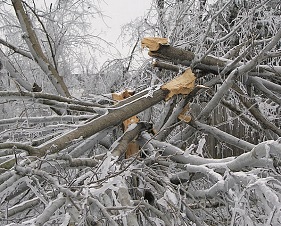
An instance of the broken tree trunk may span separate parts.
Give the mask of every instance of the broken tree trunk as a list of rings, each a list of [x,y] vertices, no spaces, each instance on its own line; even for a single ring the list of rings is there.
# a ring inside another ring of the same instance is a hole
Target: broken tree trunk
[[[112,127],[120,124],[127,119],[139,113],[163,100],[166,100],[170,98],[174,95],[183,94],[187,95],[193,90],[195,77],[190,68],[188,68],[183,74],[168,82],[160,87],[153,88],[149,89],[148,93],[144,92],[143,91],[144,95],[137,98],[134,96],[125,99],[127,104],[118,103],[120,104],[116,107],[108,108],[105,114],[77,128],[42,145],[38,147],[32,147],[28,145],[18,145],[15,143],[12,144],[13,147],[25,150],[31,155],[38,156],[40,157],[52,153],[56,153],[62,150],[72,144],[77,140],[81,140],[89,137],[109,127]]]
[[[198,69],[204,72],[209,73],[218,74],[225,70],[230,68],[234,65],[239,66],[244,65],[239,61],[241,60],[239,57],[235,60],[230,60],[226,58],[222,57],[218,57],[210,55],[203,57],[201,61],[194,64],[196,60],[196,55],[191,51],[186,50],[168,45],[168,40],[163,38],[144,38],[141,44],[143,48],[148,48],[149,50],[148,55],[156,59],[167,61],[171,62],[175,64],[180,64],[188,67],[192,66],[192,69]],[[280,67],[274,67],[270,70],[269,68],[264,65],[258,65],[250,71],[252,76],[254,75],[262,73],[267,76],[274,76],[274,73],[280,71]],[[153,64],[154,66],[158,66],[168,70],[177,71],[176,67],[172,67],[171,65],[166,65],[158,62]],[[270,46],[272,49],[272,43],[274,43],[278,40],[281,31],[279,31],[276,36],[271,42]],[[229,73],[229,71],[226,71],[225,74]]]
[[[38,149],[38,153],[33,153],[33,155],[43,155],[48,152],[55,153],[65,148],[73,142],[74,140],[87,138],[109,127],[118,125],[128,118],[129,118],[156,104],[161,101],[164,100],[168,92],[168,91],[158,88],[149,95],[146,95],[134,101],[119,108],[108,109],[108,113],[101,116],[93,120],[88,123],[77,128],[71,131],[40,147],[35,149]]]
[[[145,122],[139,122],[136,124],[132,124],[119,139],[115,141],[111,147],[111,151],[113,156],[117,156],[121,157],[126,151],[126,158],[127,158],[135,154],[139,151],[139,148],[135,150],[131,150],[135,152],[130,152],[130,156],[128,156],[128,149],[131,151],[129,148],[131,148],[130,145],[132,143],[137,145],[138,148],[139,146],[135,141],[136,139],[142,131],[151,131],[152,129],[152,124]]]
[[[150,50],[148,53],[148,55],[154,58],[162,60],[167,60],[176,64],[181,64],[185,66],[191,66],[192,62],[195,58],[195,54],[193,52],[178,48],[170,46],[167,41],[168,40],[163,39],[159,40],[159,38],[144,38],[142,41],[142,47],[146,47]],[[216,57],[208,55],[201,62],[196,65],[195,65],[194,69],[198,69],[209,72],[210,73],[219,74],[217,73],[223,69],[228,63],[233,61],[228,60],[228,59]]]
[[[128,143],[127,143],[124,150],[126,150],[126,158],[128,158],[133,155],[139,152],[139,146],[133,139]],[[133,95],[134,95],[135,91],[129,90],[128,91],[127,89],[123,91],[118,93],[113,93],[112,95],[112,99],[118,101],[124,100],[125,99]],[[125,132],[131,124],[135,124],[139,122],[140,121],[138,117],[135,115],[123,121],[123,132]]]
[[[0,147],[4,145],[8,147],[11,144],[10,146],[27,151],[30,156],[36,156],[41,157],[47,154],[59,152],[70,145],[77,140],[84,139],[89,137],[109,127],[115,126],[121,124],[125,120],[135,115],[165,99],[170,90],[162,90],[160,87],[155,89],[150,90],[148,94],[136,99],[132,95],[132,100],[130,103],[130,98],[126,99],[128,103],[119,107],[106,109],[109,111],[101,116],[67,133],[57,137],[49,142],[45,143],[38,147],[34,147],[27,145],[21,145],[20,143],[6,143],[0,144]]]

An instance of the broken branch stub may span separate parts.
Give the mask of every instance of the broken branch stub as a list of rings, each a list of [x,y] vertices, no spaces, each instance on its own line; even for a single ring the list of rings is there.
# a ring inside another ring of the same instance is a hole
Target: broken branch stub
[[[162,90],[168,90],[169,92],[165,99],[166,102],[168,100],[175,95],[180,94],[181,94],[185,95],[190,93],[194,88],[195,84],[195,80],[196,78],[190,68],[187,68],[184,73],[163,85],[161,87]]]
[[[179,115],[178,118],[179,119],[182,121],[186,122],[186,123],[190,122],[192,118],[190,114],[188,114],[190,110],[189,102],[183,109]]]
[[[112,99],[116,101],[120,101],[125,99],[135,94],[135,91],[133,90],[129,90],[127,89],[123,91],[118,93],[112,93]],[[138,123],[140,121],[138,117],[137,116],[133,116],[123,121],[123,130],[126,131],[128,129],[129,125],[136,123]]]
[[[153,37],[145,37],[147,38],[143,38],[141,42],[141,47],[144,48],[148,48],[150,52],[151,51],[157,51],[160,47],[162,45],[168,45],[168,40],[167,38]]]
[[[125,99],[135,94],[135,91],[133,90],[127,90],[127,89],[123,91],[118,93],[112,93],[112,96],[113,100],[118,101],[124,100]],[[132,141],[127,144],[126,157],[127,158],[139,152],[139,146],[136,142]],[[140,122],[139,118],[135,115],[123,121],[123,131],[125,132],[131,124],[136,124]]]
[[[120,101],[125,99],[135,94],[135,92],[136,91],[127,89],[120,92],[114,93],[112,93],[112,99],[116,101]]]

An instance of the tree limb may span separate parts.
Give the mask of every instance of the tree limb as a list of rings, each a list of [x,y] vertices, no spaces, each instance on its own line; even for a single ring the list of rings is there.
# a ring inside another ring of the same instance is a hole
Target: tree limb
[[[168,92],[167,90],[163,90],[159,88],[154,91],[151,91],[151,95],[146,95],[130,103],[125,105],[118,108],[115,108],[111,110],[109,108],[109,113],[101,116],[85,124],[80,126],[74,130],[71,131],[63,135],[58,137],[54,140],[37,148],[39,156],[43,154],[48,152],[53,153],[57,152],[67,147],[73,140],[78,139],[82,137],[84,139],[89,137],[111,126],[115,126],[121,123],[126,119],[135,115],[163,100],[164,100]]]
[[[45,73],[48,77],[59,94],[63,96],[70,97],[70,94],[67,87],[64,82],[62,78],[58,73],[58,72],[48,59],[43,52],[38,39],[31,22],[28,16],[24,10],[21,0],[12,0],[12,3],[17,16],[19,21],[21,25],[22,30],[26,33],[24,37],[34,59]]]
[[[15,52],[21,54],[21,55],[26,57],[32,60],[33,60],[33,58],[31,54],[15,46],[10,43],[9,43],[1,38],[0,39],[0,44],[2,44],[7,47],[11,49]]]
[[[150,130],[152,129],[152,125],[150,123],[144,122],[138,122],[140,123],[130,125],[129,127],[121,137],[116,141],[115,141],[110,149],[113,156],[121,156],[126,152],[128,144],[134,139],[136,139],[139,134],[143,131]]]

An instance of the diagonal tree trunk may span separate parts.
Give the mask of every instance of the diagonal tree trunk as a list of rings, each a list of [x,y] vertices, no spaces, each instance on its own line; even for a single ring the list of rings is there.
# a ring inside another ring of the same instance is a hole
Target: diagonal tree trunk
[[[42,145],[38,147],[32,147],[28,145],[24,144],[16,143],[6,143],[0,144],[0,149],[5,148],[18,148],[26,151],[32,156],[43,156],[49,153],[55,153],[63,149],[72,144],[74,140],[81,139],[85,139],[109,127],[115,126],[121,124],[125,120],[139,113],[165,99],[169,91],[167,90],[163,90],[159,87],[154,90],[150,90],[148,94],[141,97],[137,99],[133,96],[126,99],[126,102],[133,100],[126,104],[119,107],[115,108],[108,109],[108,113],[105,114],[77,128]]]
[[[67,87],[64,82],[63,79],[53,65],[44,54],[33,26],[28,16],[24,10],[21,0],[12,0],[12,3],[20,24],[24,34],[23,38],[24,38],[34,59],[47,76],[59,94],[63,96],[70,97],[70,94]]]

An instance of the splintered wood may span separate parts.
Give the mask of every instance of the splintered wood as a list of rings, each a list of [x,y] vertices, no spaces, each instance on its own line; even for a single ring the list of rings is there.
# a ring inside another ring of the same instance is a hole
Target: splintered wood
[[[196,78],[192,72],[193,71],[189,68],[187,69],[186,69],[184,73],[170,81],[163,85],[161,87],[162,90],[168,90],[169,92],[165,99],[166,101],[168,100],[175,95],[179,94],[183,94],[185,95],[190,93],[193,89],[195,85],[195,80]]]
[[[142,39],[141,44],[142,48],[148,48],[150,52],[151,51],[157,51],[160,47],[162,45],[168,45],[168,40],[167,38],[153,37],[147,37]]]
[[[135,91],[133,90],[129,90],[127,89],[121,92],[116,93],[112,93],[112,99],[116,101],[120,101],[125,99],[133,95],[134,95]]]
[[[178,119],[181,119],[179,120],[183,121],[187,123],[190,122],[192,118],[191,115],[188,114],[188,113],[190,109],[189,104],[187,104],[183,109],[181,113],[179,114]]]
[[[112,99],[116,101],[120,101],[125,99],[133,95],[134,95],[135,91],[126,89],[126,90],[123,91],[118,93],[112,93]],[[133,155],[139,152],[139,145],[134,141],[133,141],[128,144],[126,152],[126,158],[128,158]],[[123,121],[123,132],[125,132],[131,124],[137,123],[140,121],[138,117],[137,116],[133,116],[127,119],[128,120]]]
[[[125,99],[133,95],[134,95],[135,91],[133,90],[129,90],[127,89],[121,92],[116,93],[112,93],[112,99],[116,101],[120,101]],[[139,121],[139,118],[137,116],[133,116],[128,119],[124,121],[123,122],[123,127],[124,131],[126,131],[129,125],[136,123],[140,122]]]

